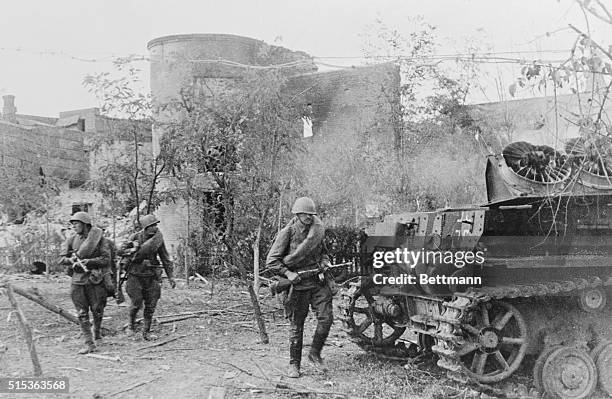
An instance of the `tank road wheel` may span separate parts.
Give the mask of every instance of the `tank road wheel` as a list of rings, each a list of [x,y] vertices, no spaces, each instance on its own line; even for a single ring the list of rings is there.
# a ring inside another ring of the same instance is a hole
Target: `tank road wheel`
[[[605,290],[600,287],[591,288],[584,290],[579,294],[578,299],[580,307],[585,311],[591,313],[600,311],[606,306],[607,300],[607,296]]]
[[[517,370],[525,355],[528,343],[527,336],[527,326],[523,317],[517,309],[508,303],[495,301],[488,303],[482,303],[478,308],[473,310],[471,323],[461,325],[467,336],[466,343],[458,349],[456,355],[461,361],[467,374],[475,380],[486,383],[498,382],[508,377]]]
[[[560,347],[548,355],[542,370],[542,382],[545,392],[552,397],[560,399],[577,399],[590,398],[597,384],[597,373],[596,366],[592,358],[587,353],[576,348],[568,347]]]
[[[591,355],[594,360],[599,376],[599,386],[601,390],[612,396],[612,341],[604,341],[596,346],[591,353]]]
[[[543,392],[544,388],[542,378],[542,371],[545,363],[549,355],[560,347],[559,345],[555,345],[547,348],[542,351],[538,357],[534,365],[533,372],[534,384],[538,391]]]
[[[342,318],[347,331],[353,340],[359,345],[365,348],[380,348],[394,345],[395,341],[404,333],[406,327],[397,327],[391,318],[380,316],[375,310],[376,295],[366,288],[360,287],[350,293],[350,300]]]

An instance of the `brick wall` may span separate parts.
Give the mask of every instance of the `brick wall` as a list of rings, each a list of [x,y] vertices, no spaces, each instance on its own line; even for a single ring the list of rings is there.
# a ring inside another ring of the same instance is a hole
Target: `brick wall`
[[[83,150],[83,139],[82,132],[73,130],[46,126],[33,126],[27,127],[2,121],[0,121],[0,142],[2,146],[1,154],[3,164],[18,168],[30,169],[34,173],[38,173],[38,168],[42,167],[46,174],[52,176],[77,182],[82,182],[87,179],[89,170],[86,154]]]

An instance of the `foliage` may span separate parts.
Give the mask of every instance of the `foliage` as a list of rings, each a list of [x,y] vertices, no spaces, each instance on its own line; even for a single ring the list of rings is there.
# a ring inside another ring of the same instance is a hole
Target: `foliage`
[[[5,266],[3,271],[16,272],[20,272],[29,271],[35,261],[43,261],[47,262],[49,272],[56,272],[61,270],[61,266],[56,261],[59,257],[61,246],[65,238],[61,230],[62,226],[56,223],[50,224],[48,233],[44,220],[40,217],[36,217],[29,213],[24,219],[24,223],[17,229],[8,230],[5,234],[10,233],[9,246],[0,249],[1,265]],[[7,265],[3,265],[5,260],[9,261]]]
[[[365,36],[364,55],[374,63],[392,62],[400,69],[401,81],[397,88],[391,83],[385,85],[377,102],[374,120],[355,121],[359,131],[349,138],[343,137],[341,145],[321,139],[321,144],[308,155],[313,159],[304,161],[306,167],[299,181],[304,192],[311,194],[320,205],[324,216],[333,216],[336,224],[361,225],[367,204],[377,204],[379,214],[415,210],[426,210],[451,204],[476,203],[484,200],[483,159],[473,155],[481,153],[476,138],[480,132],[466,105],[466,97],[470,91],[478,87],[476,81],[479,71],[473,62],[462,61],[451,71],[429,61],[437,48],[436,28],[419,17],[412,19],[412,31],[393,29],[378,19]],[[477,43],[472,41],[470,51],[477,51]]]
[[[43,212],[46,208],[47,200],[58,193],[56,180],[42,175],[26,168],[15,168],[3,164],[0,168],[0,175],[4,176],[0,181],[0,208],[3,213],[7,214],[9,222],[21,222],[26,214],[31,211]]]
[[[568,57],[558,65],[546,64],[536,61],[524,66],[519,77],[509,88],[510,94],[514,96],[518,90],[525,88],[535,88],[548,92],[552,91],[555,98],[555,112],[557,112],[556,98],[560,94],[569,91],[576,97],[578,109],[569,116],[571,124],[578,127],[581,140],[572,142],[571,148],[566,148],[568,152],[585,158],[581,167],[604,174],[604,169],[609,169],[612,164],[612,127],[607,110],[612,83],[612,56],[610,44],[600,43],[592,34],[591,25],[593,21],[603,22],[608,25],[612,25],[612,14],[605,3],[600,1],[576,0],[585,15],[584,28],[580,28],[570,24],[569,28],[575,32],[577,36],[569,51]],[[580,143],[579,149],[575,143]]]
[[[171,195],[189,201],[197,228],[202,227],[200,236],[194,234],[190,246],[198,252],[206,252],[202,246],[229,246],[245,262],[253,257],[253,247],[268,243],[277,229],[273,218],[268,218],[276,207],[279,196],[291,179],[292,161],[296,147],[297,132],[295,122],[300,118],[282,91],[285,78],[278,71],[246,71],[239,81],[234,82],[225,90],[213,90],[204,83],[183,90],[180,101],[162,106],[164,111],[171,111],[182,116],[161,126],[165,130],[160,144],[162,160],[179,183]]]
[[[159,160],[152,158],[150,151],[142,151],[141,148],[148,142],[147,137],[150,133],[152,122],[151,97],[141,93],[140,70],[133,66],[134,57],[127,57],[114,60],[115,73],[105,72],[86,76],[83,82],[84,86],[97,96],[101,104],[101,127],[106,134],[95,134],[88,137],[88,148],[95,153],[99,160],[98,169],[94,172],[96,176],[89,182],[89,186],[101,192],[108,199],[114,210],[121,213],[134,207],[145,198],[149,210],[153,209],[161,200],[155,196],[155,185],[163,167]]]

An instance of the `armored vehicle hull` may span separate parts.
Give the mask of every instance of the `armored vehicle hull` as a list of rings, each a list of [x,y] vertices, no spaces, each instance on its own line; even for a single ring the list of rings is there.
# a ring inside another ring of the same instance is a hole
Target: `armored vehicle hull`
[[[489,157],[486,171],[488,203],[482,206],[388,215],[365,241],[364,274],[341,293],[340,317],[349,336],[363,348],[382,352],[400,349],[402,338],[415,338],[421,350],[438,355],[438,364],[455,378],[470,379],[483,383],[497,383],[507,378],[524,365],[525,357],[534,356],[533,378],[536,389],[557,398],[589,398],[596,389],[612,395],[612,307],[608,304],[612,283],[612,185],[599,179],[596,185],[585,177],[575,161],[548,149],[519,143],[501,155]]]

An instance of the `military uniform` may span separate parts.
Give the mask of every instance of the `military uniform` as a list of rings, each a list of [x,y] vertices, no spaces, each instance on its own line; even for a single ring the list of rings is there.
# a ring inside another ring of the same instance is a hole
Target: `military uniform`
[[[306,213],[311,215],[312,224],[304,224],[297,215],[278,234],[267,256],[266,267],[273,270],[280,275],[286,275],[287,271],[298,272],[315,268],[329,260],[324,251],[323,239],[325,230],[321,221],[315,214],[314,203],[309,198],[304,197],[297,200],[292,210],[294,214]],[[309,355],[309,359],[322,367],[320,353],[333,323],[332,292],[328,285],[319,282],[317,275],[294,283],[285,304],[287,309],[291,327],[290,334],[290,376],[297,377],[300,369],[303,343],[303,328],[310,306],[314,310],[318,322]],[[299,206],[305,204],[310,206]]]
[[[71,298],[77,311],[80,325],[85,341],[86,347],[79,352],[86,353],[96,349],[92,338],[101,339],[101,325],[107,296],[107,292],[103,282],[103,275],[108,272],[111,255],[111,249],[108,241],[103,239],[101,230],[96,227],[91,227],[91,221],[88,214],[84,212],[78,212],[71,218],[71,222],[75,221],[83,223],[85,227],[81,233],[68,238],[64,243],[61,253],[60,264],[68,266],[68,274],[72,276],[71,287]],[[78,266],[73,268],[72,254],[78,254],[80,259],[85,262],[87,271]],[[91,325],[89,317],[89,310],[92,310],[94,333],[92,337]]]
[[[143,337],[148,340],[153,315],[158,301],[161,295],[161,269],[164,269],[172,285],[174,286],[172,261],[166,248],[160,231],[150,235],[146,233],[146,228],[158,223],[153,215],[146,215],[142,220],[143,230],[131,235],[128,242],[122,249],[124,253],[129,247],[136,249],[129,271],[125,289],[131,301],[129,312],[129,328],[131,332],[135,331],[136,314],[144,306],[144,322]]]

